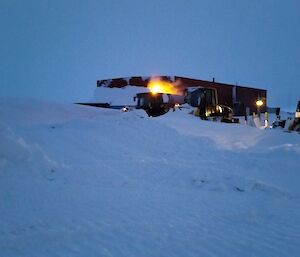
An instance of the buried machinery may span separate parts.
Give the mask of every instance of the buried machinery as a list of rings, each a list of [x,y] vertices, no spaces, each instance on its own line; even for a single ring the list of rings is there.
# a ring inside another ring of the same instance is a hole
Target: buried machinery
[[[163,81],[157,81],[153,83],[151,81],[146,89],[145,87],[145,92],[132,94],[135,104],[136,105],[129,104],[117,105],[113,105],[107,102],[85,103],[76,103],[79,104],[97,107],[116,109],[122,109],[126,107],[124,110],[128,110],[130,108],[143,109],[149,116],[154,117],[160,116],[166,114],[171,109],[175,110],[176,106],[180,108],[184,105],[188,105],[195,108],[194,114],[202,119],[208,119],[231,123],[237,123],[238,119],[233,119],[233,110],[227,106],[218,104],[218,99],[217,90],[213,88],[193,87],[180,89],[176,88],[170,83]],[[123,89],[113,89],[124,93],[124,86]],[[128,104],[132,101],[128,100]]]
[[[128,110],[130,108],[143,109],[149,116],[154,117],[160,116],[166,114],[171,109],[175,110],[176,107],[188,107],[187,105],[195,108],[194,114],[202,119],[217,120],[223,122],[235,123],[239,120],[233,118],[233,109],[225,105],[218,104],[218,92],[216,88],[207,86],[203,87],[196,84],[193,87],[184,85],[184,84],[169,77],[155,77],[148,79],[146,84],[137,86],[131,85],[132,81],[122,80],[122,84],[114,85],[112,81],[100,81],[101,83],[99,86],[97,80],[97,87],[103,89],[100,98],[108,100],[107,96],[109,96],[109,102],[104,101],[95,103],[78,103],[81,104],[106,108],[121,109]],[[112,105],[112,102],[116,102],[118,105]],[[105,90],[109,90],[106,95]],[[125,103],[124,105],[120,105],[120,103]],[[133,98],[135,102],[131,102]]]
[[[218,104],[217,93],[216,89],[209,88],[196,87],[192,88],[189,88],[184,91],[183,95],[168,94],[152,92],[142,93],[137,94],[133,99],[137,102],[136,109],[141,109],[145,110],[148,115],[154,117],[162,115],[168,112],[172,108],[174,108],[183,104],[187,104],[191,106],[196,108],[194,114],[202,119],[208,119],[219,120],[223,122],[235,123],[239,121],[233,118],[233,112],[231,108],[227,106]]]

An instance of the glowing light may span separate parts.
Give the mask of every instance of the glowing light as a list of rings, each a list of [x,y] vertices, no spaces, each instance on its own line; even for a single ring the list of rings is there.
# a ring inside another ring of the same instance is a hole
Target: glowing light
[[[151,93],[155,94],[159,93],[170,94],[178,94],[177,90],[172,83],[165,81],[155,80],[153,80],[149,82],[147,87],[148,87]]]
[[[263,101],[261,100],[257,100],[256,103],[257,106],[259,107],[263,105]]]
[[[123,113],[124,112],[128,112],[129,110],[130,109],[126,106],[122,108]]]
[[[149,87],[151,92],[154,94],[162,92],[163,90],[159,84],[157,84],[159,83],[155,84],[150,87]]]

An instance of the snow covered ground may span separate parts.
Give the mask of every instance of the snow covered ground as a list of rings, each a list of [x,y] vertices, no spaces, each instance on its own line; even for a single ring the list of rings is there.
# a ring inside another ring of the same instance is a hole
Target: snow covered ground
[[[157,118],[148,118],[142,110],[125,113],[120,111],[68,104],[25,99],[0,99],[0,256],[6,257],[75,256],[219,256],[300,256],[300,171],[299,167],[300,149],[300,136],[295,133],[286,133],[276,130],[261,130],[242,125],[207,122],[188,114],[186,110],[172,112]]]

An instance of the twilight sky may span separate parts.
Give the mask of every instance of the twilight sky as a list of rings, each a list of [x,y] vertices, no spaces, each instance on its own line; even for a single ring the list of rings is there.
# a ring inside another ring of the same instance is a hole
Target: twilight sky
[[[300,100],[300,1],[284,0],[148,0],[80,0],[0,0],[0,96],[21,96],[72,102],[89,100],[92,96],[98,79],[137,75],[175,75],[210,80],[214,77],[219,82],[230,83],[268,89],[268,104],[294,110],[298,99]]]

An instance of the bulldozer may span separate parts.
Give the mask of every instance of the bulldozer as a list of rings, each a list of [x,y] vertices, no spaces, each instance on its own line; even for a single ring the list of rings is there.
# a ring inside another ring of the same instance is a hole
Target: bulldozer
[[[156,117],[165,114],[172,108],[176,105],[175,104],[173,105],[168,94],[160,93],[155,93],[147,92],[145,93],[141,93],[137,94],[134,98],[134,101],[137,101],[136,109],[141,109],[145,110],[149,117]]]
[[[197,88],[188,88],[185,92],[185,102],[191,106],[196,108],[194,112],[195,115],[200,117],[201,119],[205,119],[220,120],[221,122],[236,123],[239,121],[233,118],[233,111],[229,106],[223,105],[218,104],[217,90],[212,88],[203,88],[199,87]]]

